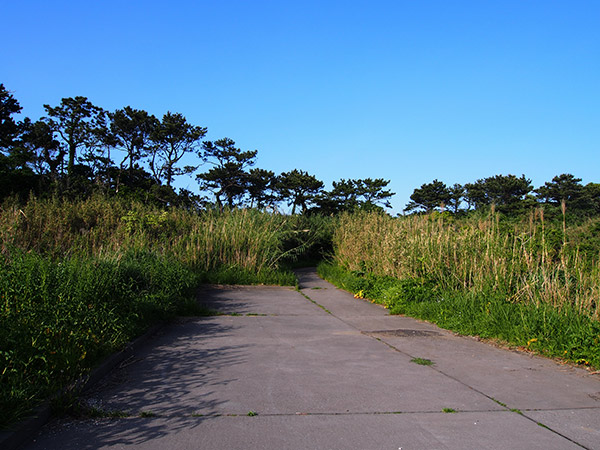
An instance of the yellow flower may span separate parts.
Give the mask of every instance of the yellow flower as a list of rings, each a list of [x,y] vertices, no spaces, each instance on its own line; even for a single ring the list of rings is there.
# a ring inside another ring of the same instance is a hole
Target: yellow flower
[[[538,341],[538,339],[537,338],[533,338],[529,340],[528,339],[527,346],[528,347],[533,343]]]
[[[364,298],[364,292],[363,290],[359,290],[354,296],[354,298],[360,298],[360,299]]]

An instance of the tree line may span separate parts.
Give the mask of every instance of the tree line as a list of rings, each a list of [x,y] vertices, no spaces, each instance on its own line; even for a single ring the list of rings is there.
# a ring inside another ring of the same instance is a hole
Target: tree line
[[[404,211],[409,213],[422,212],[431,212],[435,210],[446,210],[457,214],[464,212],[493,208],[508,215],[516,215],[540,206],[546,207],[550,210],[561,210],[563,215],[567,209],[576,216],[590,216],[600,214],[600,183],[589,183],[583,186],[581,178],[577,178],[571,174],[561,174],[556,176],[549,182],[535,189],[530,180],[523,175],[519,177],[510,175],[500,175],[479,179],[473,183],[448,185],[436,179],[430,183],[426,183],[415,189]]]
[[[160,119],[146,111],[127,106],[111,112],[95,105],[84,96],[63,98],[58,106],[44,105],[46,115],[36,121],[26,118],[18,122],[14,116],[22,111],[19,101],[0,83],[0,199],[15,195],[25,200],[30,194],[81,197],[100,192],[110,195],[128,196],[164,205],[174,205],[197,209],[247,207],[276,209],[285,203],[295,213],[319,212],[328,214],[357,209],[381,209],[391,207],[389,199],[395,194],[387,189],[389,179],[343,179],[334,183],[331,190],[325,190],[323,181],[298,168],[277,175],[272,171],[255,167],[258,150],[241,150],[231,138],[205,140],[208,129],[191,123],[180,113],[167,112]],[[195,194],[188,190],[173,188],[174,181],[181,176],[195,176],[201,194]]]
[[[15,195],[24,200],[32,193],[39,196],[85,197],[97,192],[117,196],[132,197],[157,204],[182,206],[193,209],[246,207],[277,210],[283,205],[290,207],[292,214],[316,212],[330,214],[359,209],[378,210],[391,207],[390,200],[394,193],[388,189],[389,179],[343,179],[333,182],[331,190],[326,190],[323,182],[306,171],[295,169],[277,175],[272,171],[256,167],[258,150],[241,150],[231,138],[206,140],[207,128],[190,123],[181,113],[166,112],[160,119],[146,111],[127,106],[111,112],[95,105],[84,96],[63,98],[58,106],[43,105],[47,115],[35,121],[27,117],[19,121],[14,118],[22,109],[17,99],[0,83],[0,200]],[[516,215],[544,205],[550,211],[568,210],[576,216],[600,215],[600,183],[582,184],[580,179],[571,174],[560,174],[535,190],[529,178],[509,174],[482,178],[472,183],[447,185],[437,179],[414,190],[403,212],[410,213],[428,213],[436,210],[449,211],[456,214],[493,208],[508,215]],[[174,186],[175,179],[182,176],[193,176],[198,184],[199,194]]]

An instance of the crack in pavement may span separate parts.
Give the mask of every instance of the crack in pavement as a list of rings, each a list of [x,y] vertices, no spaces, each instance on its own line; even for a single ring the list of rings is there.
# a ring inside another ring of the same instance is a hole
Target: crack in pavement
[[[545,428],[559,436],[587,450],[591,449],[554,429],[524,414],[524,412],[543,411],[577,410],[580,409],[600,409],[595,407],[543,409],[519,409],[513,408],[499,401],[493,397],[453,376],[436,367],[435,364],[425,366],[477,393],[493,401],[497,404],[506,409],[493,412],[510,412],[518,414],[537,425]],[[362,334],[383,344],[392,350],[408,357],[412,359],[417,357],[398,348],[375,335],[376,334],[383,334],[382,331],[370,332],[366,332],[361,330],[356,326],[333,313],[302,291],[311,289],[311,287],[299,290],[304,297],[346,325],[356,330]],[[470,411],[457,410],[452,413],[462,413]],[[393,329],[388,332],[393,332]]]

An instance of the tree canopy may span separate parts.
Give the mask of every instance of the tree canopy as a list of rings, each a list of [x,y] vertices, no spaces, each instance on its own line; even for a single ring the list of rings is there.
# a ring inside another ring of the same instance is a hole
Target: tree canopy
[[[319,180],[314,176],[302,170],[295,169],[289,172],[282,173],[277,183],[277,189],[281,199],[287,199],[288,205],[292,206],[292,214],[294,214],[298,206],[303,213],[307,211],[309,204],[314,203],[318,195],[322,190],[324,186],[323,182]]]
[[[258,150],[240,150],[231,138],[204,140],[208,132],[207,128],[189,122],[183,114],[168,112],[159,119],[149,112],[128,105],[109,113],[83,96],[64,97],[57,106],[44,105],[46,115],[36,120],[26,117],[17,121],[22,106],[4,84],[0,84],[0,200],[14,194],[25,200],[29,194],[85,196],[98,191],[108,195],[130,196],[166,206],[175,205],[199,209],[214,207],[221,209],[241,207],[262,208],[279,211],[282,204],[291,208],[291,214],[308,213],[335,214],[346,211],[367,210],[385,211],[394,193],[388,188],[390,181],[382,178],[342,179],[333,182],[330,190],[316,176],[297,168],[277,174],[265,168],[256,167]],[[404,211],[410,213],[429,213],[438,210],[462,215],[493,208],[507,215],[515,215],[543,207],[550,213],[584,217],[600,214],[600,183],[582,184],[582,179],[563,172],[536,189],[525,175],[495,175],[468,183],[448,185],[437,179],[415,188]],[[195,193],[183,188],[175,189],[175,179],[195,175],[200,193]]]
[[[208,190],[214,194],[216,203],[221,210],[223,208],[222,197],[227,201],[227,205],[231,208],[236,204],[247,191],[250,176],[246,169],[250,166],[254,165],[257,151],[243,151],[236,147],[234,141],[228,138],[224,138],[213,142],[209,141],[203,143],[203,159],[213,166],[207,172],[201,173],[196,176],[201,189]],[[258,181],[255,175],[254,181]]]
[[[448,187],[442,182],[436,179],[429,183],[425,183],[419,188],[415,189],[413,193],[410,197],[411,201],[406,206],[405,211],[423,210],[426,212],[430,212],[436,209],[443,209],[452,199],[451,193]]]

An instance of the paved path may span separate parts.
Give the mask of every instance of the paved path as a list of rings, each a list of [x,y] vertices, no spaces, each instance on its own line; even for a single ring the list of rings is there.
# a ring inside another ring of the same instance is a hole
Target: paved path
[[[497,348],[469,338],[458,337],[429,324],[402,317],[390,316],[381,307],[359,300],[321,280],[310,270],[299,271],[301,291],[275,287],[217,287],[200,292],[201,300],[226,315],[185,320],[164,329],[137,356],[109,375],[87,401],[105,411],[128,411],[128,418],[54,422],[48,425],[27,449],[96,449],[100,448],[181,449],[401,449],[600,449],[600,377],[544,359]],[[414,358],[430,359],[435,365],[425,366],[410,362]]]

